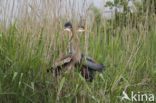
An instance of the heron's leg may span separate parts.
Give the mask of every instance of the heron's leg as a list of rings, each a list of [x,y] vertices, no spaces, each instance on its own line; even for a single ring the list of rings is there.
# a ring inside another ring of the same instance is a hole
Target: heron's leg
[[[69,74],[71,70],[72,66],[73,65],[69,65],[69,66],[66,72],[67,73]]]
[[[85,79],[87,83],[88,81],[89,76],[87,75],[89,75],[87,69],[85,67],[81,67],[81,74]]]

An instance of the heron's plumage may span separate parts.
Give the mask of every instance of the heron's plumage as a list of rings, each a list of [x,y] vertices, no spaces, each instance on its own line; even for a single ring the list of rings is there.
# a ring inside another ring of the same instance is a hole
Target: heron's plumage
[[[82,58],[80,59],[84,59],[84,61],[82,60],[83,61],[83,65],[88,68],[94,71],[102,72],[103,68],[104,70],[104,65],[103,64],[99,64],[97,63],[92,59],[88,56],[86,56],[82,54]]]

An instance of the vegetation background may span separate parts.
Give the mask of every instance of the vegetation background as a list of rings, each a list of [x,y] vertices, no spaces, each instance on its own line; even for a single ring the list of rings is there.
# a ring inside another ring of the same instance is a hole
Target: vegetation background
[[[115,17],[110,19],[105,19],[101,10],[92,5],[88,5],[86,1],[82,0],[83,4],[83,8],[79,8],[79,4],[75,2],[72,3],[68,0],[64,1],[60,0],[34,0],[31,2],[26,1],[28,0],[22,1],[18,6],[18,10],[14,9],[15,2],[13,1],[14,5],[10,7],[10,0],[5,0],[5,5],[2,0],[1,0],[0,7],[1,18],[0,21],[0,103],[32,103],[52,103],[56,102],[77,103],[117,103],[124,102],[129,103],[132,101],[121,101],[122,92],[124,91],[130,95],[132,91],[136,93],[147,93],[152,94],[156,93],[156,18],[156,0],[143,0],[140,3],[133,1],[136,6],[136,11],[132,13],[128,5],[128,1],[122,0],[114,0],[114,3],[109,2],[104,6],[115,7],[119,5],[123,6],[123,13],[115,11]],[[88,55],[97,61],[105,64],[106,68],[102,73],[96,73],[94,81],[91,83],[86,82],[82,76],[75,70],[74,72],[67,75],[62,72],[60,76],[56,77],[55,75],[46,72],[46,69],[52,65],[57,58],[68,53],[68,48],[67,48],[69,37],[65,32],[61,30],[63,27],[65,22],[70,20],[73,24],[75,28],[80,23],[83,25],[94,33],[93,35],[85,34],[87,35],[81,35],[82,52]],[[6,12],[10,8],[10,13]]]

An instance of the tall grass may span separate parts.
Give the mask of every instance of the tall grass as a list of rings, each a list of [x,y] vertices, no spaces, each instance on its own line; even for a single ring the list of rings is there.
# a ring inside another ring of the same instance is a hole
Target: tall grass
[[[24,1],[19,4],[14,3],[18,5],[18,9],[14,9],[14,7],[10,7],[9,1],[6,0],[6,5],[1,5],[3,13],[0,26],[0,102],[5,103],[23,102],[44,103],[63,102],[72,103],[74,102],[79,103],[96,102],[103,103],[103,102],[107,103],[132,102],[130,101],[121,101],[122,92],[125,91],[130,95],[131,91],[145,93],[156,93],[156,63],[155,65],[156,57],[156,18],[155,11],[148,14],[149,10],[147,8],[146,12],[142,12],[143,16],[140,17],[138,14],[133,15],[127,15],[126,21],[122,20],[126,18],[119,15],[119,19],[118,23],[113,19],[106,21],[102,15],[92,8],[92,14],[87,8],[87,4],[84,0],[83,3],[85,8],[84,11],[83,20],[78,17],[81,11],[78,11],[81,6],[76,3],[73,3],[76,7],[72,9],[71,2],[69,1],[64,2],[56,0],[51,1],[49,0],[44,1],[40,0],[30,2]],[[71,20],[75,28],[79,23],[83,21],[83,24],[95,34],[85,34],[87,35],[80,34],[82,52],[87,54],[98,62],[105,64],[105,70],[101,73],[96,73],[94,81],[91,83],[86,82],[84,78],[81,76],[76,68],[68,75],[63,72],[57,77],[53,74],[46,72],[46,69],[50,67],[55,61],[59,57],[68,53],[68,42],[69,38],[68,34],[62,31],[63,25],[67,20]],[[12,10],[11,14],[7,14],[7,8]],[[10,19],[7,19],[6,15],[10,15]],[[67,13],[63,14],[64,9]]]

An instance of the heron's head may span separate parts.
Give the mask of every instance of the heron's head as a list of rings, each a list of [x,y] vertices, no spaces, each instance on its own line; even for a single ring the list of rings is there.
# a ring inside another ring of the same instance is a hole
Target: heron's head
[[[85,32],[85,30],[84,26],[78,26],[77,31],[80,32]]]
[[[85,32],[94,33],[92,32],[91,32],[85,29],[84,26],[80,26],[82,25],[78,26],[77,31],[83,33],[81,32]]]
[[[70,32],[72,31],[72,24],[70,22],[66,22],[64,26],[64,30]]]

